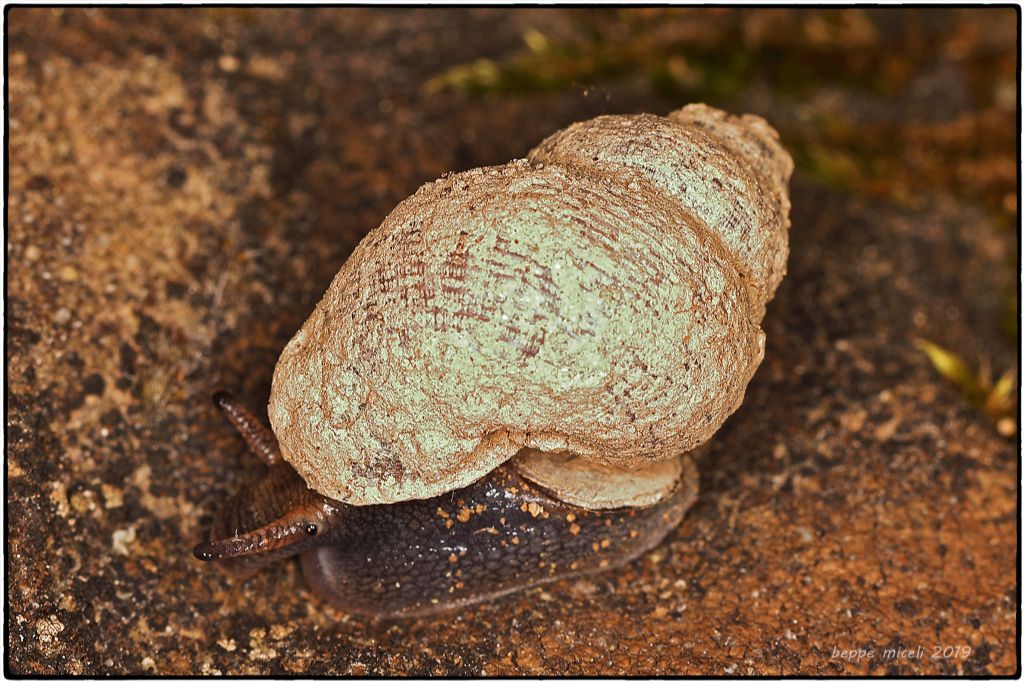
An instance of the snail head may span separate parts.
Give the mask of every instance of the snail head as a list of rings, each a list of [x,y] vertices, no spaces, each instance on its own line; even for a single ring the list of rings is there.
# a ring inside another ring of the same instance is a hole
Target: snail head
[[[347,505],[329,499],[312,490],[292,467],[282,459],[273,434],[227,392],[216,392],[214,402],[244,438],[252,451],[269,466],[267,472],[260,480],[236,493],[221,509],[214,521],[211,531],[211,541],[198,544],[192,552],[202,561],[215,561],[230,574],[245,578],[269,563],[306,551],[331,540],[337,533]]]

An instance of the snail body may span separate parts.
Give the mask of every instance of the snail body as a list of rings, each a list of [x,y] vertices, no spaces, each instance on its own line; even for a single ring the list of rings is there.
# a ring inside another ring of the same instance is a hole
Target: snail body
[[[524,160],[442,177],[401,203],[353,252],[308,320],[285,348],[275,370],[269,412],[273,435],[223,396],[219,403],[272,469],[260,493],[242,491],[225,509],[213,528],[214,541],[195,548],[199,558],[217,559],[241,575],[273,559],[300,552],[308,581],[323,595],[346,609],[391,616],[422,613],[476,601],[574,573],[600,570],[629,560],[657,543],[677,524],[696,494],[695,474],[684,454],[708,440],[737,406],[764,353],[764,336],[758,325],[784,271],[788,220],[786,185],[793,164],[766,123],[757,117],[732,117],[699,104],[664,116],[606,116],[572,126],[549,137]]]
[[[525,478],[509,462],[453,495],[427,500],[411,500],[390,505],[339,505],[331,509],[321,532],[308,534],[309,523],[298,523],[298,542],[269,552],[230,559],[227,568],[237,575],[249,575],[264,563],[299,553],[306,580],[321,596],[345,611],[392,617],[422,615],[482,600],[573,574],[583,574],[621,565],[655,546],[677,524],[696,495],[696,478],[689,463],[686,480],[655,505],[592,511],[568,504]],[[308,490],[287,464],[278,463],[263,481],[276,479],[302,497]]]

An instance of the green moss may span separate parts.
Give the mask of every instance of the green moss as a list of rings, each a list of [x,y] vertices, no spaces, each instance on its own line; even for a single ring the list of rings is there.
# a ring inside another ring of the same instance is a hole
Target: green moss
[[[552,42],[542,32],[531,30],[524,34],[525,51],[510,59],[499,61],[484,59],[453,66],[428,80],[423,87],[429,94],[447,90],[469,94],[499,93],[504,94],[559,90],[577,82],[588,82],[624,74],[635,67],[635,58],[629,49],[624,49],[602,39],[584,43]]]

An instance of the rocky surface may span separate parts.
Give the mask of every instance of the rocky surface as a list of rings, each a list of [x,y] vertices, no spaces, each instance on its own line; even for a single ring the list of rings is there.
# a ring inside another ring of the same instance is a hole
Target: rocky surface
[[[311,596],[293,560],[236,583],[190,555],[218,504],[260,469],[208,400],[213,389],[226,386],[252,405],[266,404],[275,360],[359,239],[403,197],[442,173],[517,158],[559,126],[602,113],[669,111],[682,103],[661,96],[641,77],[624,74],[599,86],[473,97],[421,87],[428,78],[453,65],[518,51],[523,32],[540,27],[550,36],[571,35],[581,17],[564,11],[118,10],[14,8],[8,16],[10,163],[7,250],[7,673],[18,674],[589,675],[902,673],[1008,675],[1020,670],[1016,646],[1017,434],[1005,437],[936,372],[913,342],[922,336],[1001,370],[1018,362],[1016,342],[999,330],[1003,293],[1015,283],[1016,236],[970,188],[1001,172],[1007,150],[981,142],[959,157],[955,141],[972,138],[972,112],[993,100],[1006,110],[978,123],[1013,144],[1015,97],[991,65],[1013,60],[1012,11],[871,15],[878,36],[938,36],[945,58],[906,65],[905,89],[862,98],[838,77],[803,100],[853,112],[866,145],[884,121],[945,127],[933,168],[957,168],[959,182],[911,188],[912,202],[881,199],[860,183],[841,191],[815,155],[804,156],[793,181],[790,270],[766,316],[767,352],[743,405],[711,443],[701,461],[702,497],[663,546],[626,568],[581,580],[562,582],[438,618],[390,623],[348,616]],[[763,114],[795,145],[807,111],[762,83],[752,82],[719,105]],[[874,160],[895,178],[912,178],[923,150],[892,147]],[[696,13],[680,23],[721,25],[722,13]],[[1014,222],[1017,196],[995,196]],[[823,31],[809,19],[806,41]],[[839,25],[862,26],[844,14]]]

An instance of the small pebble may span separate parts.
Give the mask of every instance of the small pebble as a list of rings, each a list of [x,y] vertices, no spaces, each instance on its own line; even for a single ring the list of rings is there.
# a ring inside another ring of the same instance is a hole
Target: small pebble
[[[54,314],[54,322],[57,324],[65,324],[70,321],[71,317],[71,312],[66,308],[61,308]]]
[[[113,509],[123,506],[123,495],[122,491],[114,486],[105,483],[101,484],[101,489],[104,499],[104,507],[107,509]]]
[[[135,542],[136,536],[135,527],[131,526],[126,529],[121,529],[114,531],[112,538],[112,548],[115,553],[125,556],[129,556],[129,545]]]
[[[240,65],[240,61],[236,56],[225,54],[220,57],[218,61],[218,65],[224,72],[231,73],[237,71]]]
[[[57,637],[65,628],[64,624],[54,615],[51,615],[47,618],[37,620],[35,624],[36,630],[40,639],[44,642],[50,642],[56,639]]]

